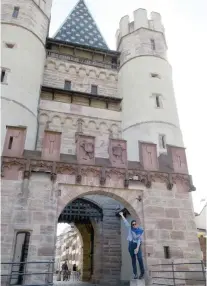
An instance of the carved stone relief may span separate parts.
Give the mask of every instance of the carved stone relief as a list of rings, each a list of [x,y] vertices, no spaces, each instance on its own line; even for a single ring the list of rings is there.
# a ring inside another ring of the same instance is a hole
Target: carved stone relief
[[[127,154],[126,141],[122,140],[112,139],[110,139],[109,148],[109,155],[110,161],[113,167],[127,168]]]
[[[77,157],[78,163],[83,164],[95,164],[95,137],[83,135],[78,134],[77,139],[76,145],[77,151]]]

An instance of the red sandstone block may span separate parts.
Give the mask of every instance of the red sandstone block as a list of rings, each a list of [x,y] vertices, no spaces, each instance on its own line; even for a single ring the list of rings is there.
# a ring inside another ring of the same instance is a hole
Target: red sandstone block
[[[157,239],[158,235],[158,230],[145,230],[145,234],[147,239],[154,239],[152,240]]]
[[[186,220],[178,219],[173,219],[173,226],[174,230],[185,230],[186,228]]]
[[[143,165],[144,169],[149,170],[158,170],[159,168],[157,154],[157,145],[153,143],[141,142],[139,140],[139,153],[140,163]]]
[[[5,167],[4,170],[3,176],[4,180],[13,180],[18,181],[16,180],[21,180],[21,176],[22,172],[20,170],[20,166],[16,165],[13,165],[9,167]]]
[[[165,211],[166,217],[169,218],[180,218],[179,210],[176,208],[167,208]]]
[[[113,167],[122,168],[127,168],[128,161],[127,158],[127,143],[125,140],[117,139],[110,139],[109,144],[109,158],[110,162]]]
[[[184,232],[180,231],[172,231],[171,234],[171,238],[174,239],[180,240],[184,240],[185,236],[184,237]]]
[[[160,230],[159,233],[159,238],[162,240],[166,240],[170,239],[170,235],[168,230]]]
[[[25,144],[26,134],[26,127],[23,127],[7,126],[7,130],[5,140],[3,151],[3,156],[20,157],[23,155],[24,148]]]
[[[157,222],[157,228],[160,229],[172,230],[173,229],[172,220],[173,219],[158,219]]]
[[[185,148],[168,145],[167,146],[167,152],[170,159],[170,162],[171,166],[175,173],[181,173],[188,174],[187,158],[186,157]]]
[[[94,165],[95,163],[95,137],[93,136],[89,136],[81,134],[78,134],[76,138],[76,150],[77,160],[79,164],[85,164]]]
[[[59,132],[49,131],[45,131],[43,140],[42,155],[42,159],[46,160],[55,161],[59,161],[60,159],[60,155],[61,137],[61,133]]]
[[[145,212],[145,216],[148,217],[164,217],[164,209],[163,207],[151,206],[147,206],[147,208],[146,206],[144,210]]]

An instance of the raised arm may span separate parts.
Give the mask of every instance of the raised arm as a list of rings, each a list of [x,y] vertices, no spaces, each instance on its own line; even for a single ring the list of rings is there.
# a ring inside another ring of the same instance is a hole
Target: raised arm
[[[122,218],[126,227],[129,228],[131,227],[129,223],[126,219],[123,214],[123,212],[120,212],[119,214]]]

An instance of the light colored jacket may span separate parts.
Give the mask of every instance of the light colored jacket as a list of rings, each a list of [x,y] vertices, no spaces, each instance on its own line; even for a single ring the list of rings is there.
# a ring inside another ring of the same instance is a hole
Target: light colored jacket
[[[138,244],[139,243],[142,241],[142,233],[141,235],[137,235],[136,233],[132,231],[131,226],[128,221],[127,221],[125,217],[123,217],[123,220],[125,225],[128,229],[128,235],[127,240],[129,241],[133,241],[133,242]],[[139,230],[143,232],[144,232],[143,228],[139,227],[138,228]]]

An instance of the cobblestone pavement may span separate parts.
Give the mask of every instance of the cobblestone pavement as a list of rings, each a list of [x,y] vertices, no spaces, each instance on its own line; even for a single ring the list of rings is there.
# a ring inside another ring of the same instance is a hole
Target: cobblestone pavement
[[[73,277],[70,281],[57,281],[57,277],[55,276],[54,275],[53,280],[54,286],[68,286],[66,285],[71,286],[97,286],[93,284],[93,285],[89,283],[78,281],[74,281]]]
[[[66,285],[71,286],[96,286],[88,283],[77,281],[63,281],[65,282],[61,281],[54,281],[54,286],[68,286]]]

